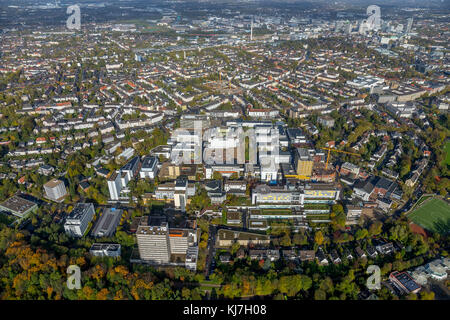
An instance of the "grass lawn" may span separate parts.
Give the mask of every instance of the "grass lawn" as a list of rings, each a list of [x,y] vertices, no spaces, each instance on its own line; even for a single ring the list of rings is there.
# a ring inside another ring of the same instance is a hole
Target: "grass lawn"
[[[292,214],[292,210],[290,209],[262,209],[262,214]]]
[[[450,206],[444,201],[440,199],[435,198],[430,200],[407,216],[411,220],[415,223],[428,230],[442,234],[446,234],[450,232]]]
[[[434,196],[430,195],[424,195],[415,203],[413,208],[415,208],[425,201],[426,200]]]
[[[448,165],[450,165],[450,141],[449,141],[447,142],[446,142],[444,150],[446,153],[445,159],[445,163]]]

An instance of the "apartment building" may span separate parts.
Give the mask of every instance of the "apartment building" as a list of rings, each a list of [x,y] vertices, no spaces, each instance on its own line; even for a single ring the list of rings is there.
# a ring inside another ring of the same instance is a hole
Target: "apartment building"
[[[56,202],[62,202],[66,196],[67,195],[67,191],[64,182],[60,180],[54,179],[52,179],[44,185],[45,195],[46,193],[46,198]]]

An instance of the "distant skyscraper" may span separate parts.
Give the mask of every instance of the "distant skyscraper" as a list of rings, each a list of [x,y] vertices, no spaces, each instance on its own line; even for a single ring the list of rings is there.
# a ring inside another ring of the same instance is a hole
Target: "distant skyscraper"
[[[406,34],[409,34],[411,31],[413,22],[413,18],[409,18],[408,17],[407,22]]]
[[[368,31],[370,30],[369,25],[365,20],[361,22],[360,23],[359,28],[358,30],[359,34],[364,34]]]
[[[251,24],[250,35],[250,39],[252,42],[253,38],[253,16],[252,19]]]
[[[352,30],[352,23],[350,22],[348,22],[347,26],[346,24],[345,33],[347,34],[351,34]]]
[[[144,60],[143,56],[139,55],[140,54],[135,54],[135,61],[139,62],[143,62]]]
[[[63,181],[55,179],[53,179],[45,184],[44,183],[44,188],[46,195],[46,197],[51,200],[57,202],[62,202],[67,194],[67,190],[66,189]]]

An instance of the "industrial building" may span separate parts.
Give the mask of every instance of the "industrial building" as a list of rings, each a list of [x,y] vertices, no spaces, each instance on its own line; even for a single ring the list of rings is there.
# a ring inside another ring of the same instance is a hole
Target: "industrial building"
[[[123,212],[123,210],[114,208],[106,208],[98,220],[92,232],[92,237],[112,237],[114,234],[118,225],[119,225]]]
[[[21,218],[25,217],[26,216],[30,213],[34,211],[38,208],[37,204],[22,197],[18,195],[14,195],[2,203],[0,205],[0,211],[6,211],[12,214]]]

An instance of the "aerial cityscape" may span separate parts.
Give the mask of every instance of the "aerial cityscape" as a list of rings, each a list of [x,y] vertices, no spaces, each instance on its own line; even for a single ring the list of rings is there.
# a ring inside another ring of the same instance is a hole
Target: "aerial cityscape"
[[[0,300],[248,300],[261,302],[275,300],[450,300],[450,114],[450,1],[392,1],[200,0],[159,1],[155,0],[0,0]],[[267,312],[256,303],[253,314]],[[185,314],[201,314],[201,310],[188,309]]]

